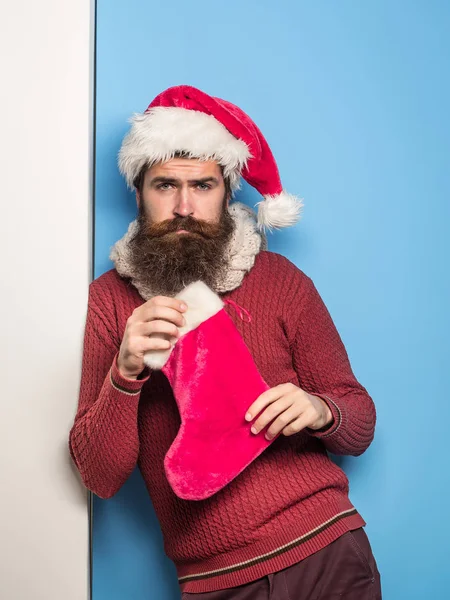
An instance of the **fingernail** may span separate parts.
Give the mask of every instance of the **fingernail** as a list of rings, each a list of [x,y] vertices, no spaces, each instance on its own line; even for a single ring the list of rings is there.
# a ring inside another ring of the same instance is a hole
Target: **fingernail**
[[[265,436],[268,441],[270,441],[272,438],[272,436],[268,434],[265,435],[267,436]]]
[[[252,415],[249,413],[248,412],[245,416],[245,420],[250,421],[252,420]]]
[[[257,434],[258,432],[256,428],[254,426],[253,428],[252,426],[251,431],[253,434]]]
[[[186,310],[187,308],[188,307],[184,304],[180,304],[182,305],[180,306],[181,310]]]

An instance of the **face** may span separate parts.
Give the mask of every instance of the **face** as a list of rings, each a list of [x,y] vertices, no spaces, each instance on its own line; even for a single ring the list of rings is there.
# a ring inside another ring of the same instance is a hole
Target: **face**
[[[154,165],[147,170],[144,176],[141,191],[137,193],[137,201],[139,209],[146,214],[149,222],[158,223],[176,218],[183,218],[190,217],[194,219],[211,223],[218,223],[224,208],[225,183],[220,166],[214,161],[202,161],[195,159],[175,158],[167,162]],[[183,235],[184,231],[180,229],[177,234]],[[227,205],[229,198],[225,198]]]
[[[228,209],[229,197],[229,187],[225,184],[220,166],[213,161],[203,162],[196,159],[175,158],[165,163],[154,165],[147,170],[141,182],[137,197],[139,211],[137,232],[129,243],[128,250],[129,259],[135,276],[157,295],[174,295],[191,282],[201,280],[213,289],[218,279],[228,267],[227,248],[235,228],[235,223]]]

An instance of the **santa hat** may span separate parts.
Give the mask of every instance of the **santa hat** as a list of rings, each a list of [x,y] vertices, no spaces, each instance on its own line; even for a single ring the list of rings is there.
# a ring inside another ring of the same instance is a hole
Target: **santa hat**
[[[179,151],[192,158],[217,161],[224,168],[224,176],[229,178],[232,191],[238,189],[241,176],[264,197],[264,201],[258,203],[258,224],[261,229],[281,228],[295,224],[300,216],[303,201],[283,190],[277,165],[267,142],[254,122],[241,109],[229,102],[209,95],[191,86],[176,86],[168,89],[157,96],[143,114],[136,114],[131,118],[132,127],[125,137],[119,153],[119,168],[130,188],[145,165],[168,161]]]

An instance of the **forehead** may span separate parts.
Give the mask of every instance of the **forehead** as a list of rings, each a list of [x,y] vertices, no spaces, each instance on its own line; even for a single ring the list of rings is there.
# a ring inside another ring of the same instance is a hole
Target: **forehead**
[[[167,177],[181,179],[194,179],[208,177],[213,177],[220,178],[222,174],[221,166],[214,160],[202,161],[198,159],[180,158],[175,158],[163,163],[158,163],[150,167],[147,171],[147,176],[154,177]]]

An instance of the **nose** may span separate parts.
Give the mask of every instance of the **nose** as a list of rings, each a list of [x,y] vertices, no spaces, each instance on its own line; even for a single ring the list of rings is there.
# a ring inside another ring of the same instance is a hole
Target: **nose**
[[[193,205],[190,196],[190,189],[182,187],[184,188],[179,189],[177,196],[177,200],[173,211],[175,216],[179,216],[183,217],[192,216],[194,211]]]

